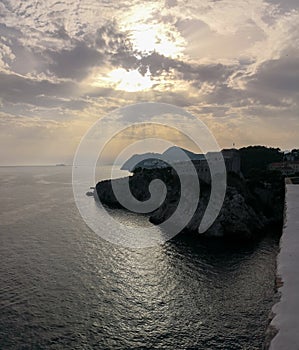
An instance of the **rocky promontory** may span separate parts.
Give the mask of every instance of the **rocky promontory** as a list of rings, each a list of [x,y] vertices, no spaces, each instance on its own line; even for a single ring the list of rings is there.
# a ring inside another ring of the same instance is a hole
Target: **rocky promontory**
[[[284,195],[284,182],[281,176],[272,172],[263,172],[247,178],[243,178],[234,173],[228,173],[227,180],[227,190],[222,208],[215,222],[204,235],[246,240],[258,238],[260,236],[270,228],[281,230],[283,219]],[[144,169],[135,173],[128,178],[102,181],[96,185],[95,194],[95,198],[111,208],[123,208],[116,198],[112,188],[112,181],[120,183],[129,180],[130,189],[133,196],[141,202],[150,199],[149,185],[152,180],[160,178],[166,186],[167,192],[165,200],[159,208],[150,213],[149,220],[154,224],[159,224],[163,222],[173,214],[176,209],[180,199],[180,182],[178,177],[174,175],[170,168],[162,169]],[[200,196],[195,214],[185,228],[186,232],[197,231],[210,198],[210,185],[206,183],[202,182]]]

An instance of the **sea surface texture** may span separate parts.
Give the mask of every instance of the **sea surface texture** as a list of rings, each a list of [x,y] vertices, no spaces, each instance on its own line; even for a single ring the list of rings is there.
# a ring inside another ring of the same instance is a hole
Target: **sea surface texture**
[[[81,218],[73,199],[71,179],[71,167],[1,167],[0,175],[0,349],[97,349],[101,350],[132,349],[203,349],[261,349],[268,318],[274,299],[275,262],[278,248],[277,240],[268,237],[256,244],[243,247],[218,241],[203,241],[194,236],[180,236],[159,247],[147,249],[129,249],[108,243],[92,232]],[[147,218],[119,212],[119,216],[139,223],[141,231]],[[104,168],[100,173],[102,178],[106,176]]]

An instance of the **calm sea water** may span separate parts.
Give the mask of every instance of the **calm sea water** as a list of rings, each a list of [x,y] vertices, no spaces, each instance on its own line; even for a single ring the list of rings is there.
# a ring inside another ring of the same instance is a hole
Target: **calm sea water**
[[[70,167],[9,167],[0,169],[0,349],[226,349],[261,349],[268,317],[274,298],[275,261],[278,248],[275,239],[267,238],[253,246],[243,247],[231,246],[222,242],[203,242],[193,237],[178,237],[162,246],[149,249],[127,249],[110,244],[91,232],[79,215],[73,199]],[[145,218],[140,218],[141,225]]]

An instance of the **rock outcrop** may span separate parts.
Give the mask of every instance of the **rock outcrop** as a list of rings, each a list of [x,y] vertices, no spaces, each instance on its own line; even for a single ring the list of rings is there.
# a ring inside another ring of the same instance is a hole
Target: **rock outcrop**
[[[228,184],[225,199],[221,210],[215,222],[204,235],[210,236],[220,236],[222,237],[245,240],[252,239],[259,237],[270,225],[278,227],[281,227],[283,220],[283,205],[284,201],[283,180],[280,188],[280,182],[267,183],[263,182],[252,183],[249,179],[246,180],[233,173],[228,173]],[[174,175],[170,169],[158,169],[144,170],[135,174],[129,178],[130,189],[133,196],[140,201],[144,201],[150,198],[149,185],[152,180],[157,179],[161,179],[166,186],[167,190],[166,198],[162,205],[150,214],[149,219],[153,224],[159,224],[163,222],[173,214],[176,209],[180,199],[180,183],[178,177]],[[96,187],[96,198],[111,208],[123,208],[115,196],[112,189],[112,181],[125,182],[126,178],[99,182]],[[185,231],[197,231],[206,208],[209,201],[210,191],[210,186],[203,183],[201,185],[201,192],[197,209],[191,220],[186,226]]]

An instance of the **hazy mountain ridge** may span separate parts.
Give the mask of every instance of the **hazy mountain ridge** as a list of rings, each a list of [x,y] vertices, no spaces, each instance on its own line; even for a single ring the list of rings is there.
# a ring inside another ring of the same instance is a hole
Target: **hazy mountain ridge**
[[[130,158],[122,165],[121,169],[124,170],[132,171],[139,166],[144,165],[144,161],[148,161],[148,165],[149,167],[157,165],[157,160],[163,157],[167,159],[171,162],[175,162],[181,159],[180,155],[182,150],[191,160],[202,160],[206,157],[202,154],[198,154],[177,146],[172,146],[162,153],[154,153],[150,152],[142,154],[135,154]],[[158,162],[162,168],[162,161]]]

